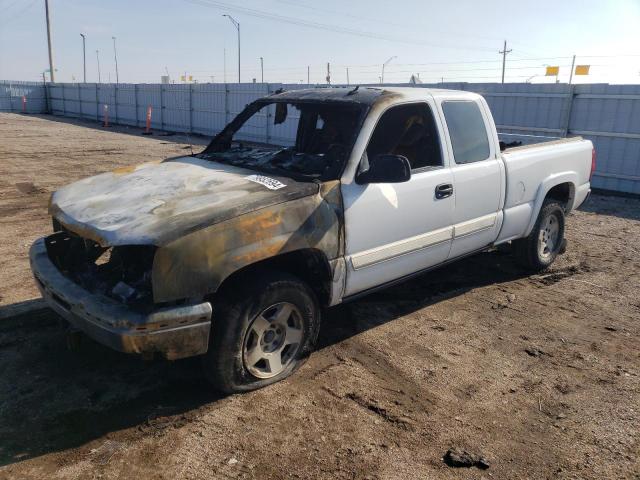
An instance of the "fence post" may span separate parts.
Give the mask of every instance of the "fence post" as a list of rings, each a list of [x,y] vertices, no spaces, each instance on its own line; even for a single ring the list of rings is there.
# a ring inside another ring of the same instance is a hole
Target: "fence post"
[[[164,89],[163,88],[163,84],[161,84],[160,87],[160,116],[161,130],[164,130],[164,108],[163,93]]]
[[[138,83],[134,84],[134,96],[135,120],[135,125],[137,128],[138,124],[138,107],[137,88],[137,84]]]
[[[229,122],[229,92],[228,85],[226,82],[224,85],[224,98],[225,118],[225,124],[226,126]]]
[[[573,102],[575,95],[574,90],[576,85],[569,85],[569,89],[567,105],[564,112],[565,117],[563,119],[562,133],[562,137],[567,137],[569,131],[572,109]]]
[[[189,95],[188,99],[189,117],[189,133],[193,133],[193,106],[192,102],[193,96],[193,84],[189,84]]]
[[[114,87],[114,115],[115,119],[114,124],[118,124],[118,87],[119,83],[116,83]]]
[[[50,114],[51,114],[51,108],[49,100],[49,96],[48,87],[46,82],[47,81],[43,82],[44,97],[45,103],[45,113]]]
[[[95,89],[96,109],[96,121],[99,122],[100,120],[100,116],[99,118],[100,113],[100,109],[99,92],[98,83],[94,83]]]
[[[9,111],[13,111],[13,93],[12,84],[13,83],[9,82]]]
[[[66,106],[65,89],[65,85],[64,83],[60,84],[62,85],[61,90],[62,88],[62,100],[63,112],[63,116],[66,116]]]

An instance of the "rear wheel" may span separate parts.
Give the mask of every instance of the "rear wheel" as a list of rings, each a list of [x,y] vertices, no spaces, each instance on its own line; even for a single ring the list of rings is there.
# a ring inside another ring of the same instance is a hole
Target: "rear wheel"
[[[541,210],[534,226],[531,232],[527,237],[514,242],[514,249],[520,263],[526,268],[533,271],[541,271],[549,267],[554,261],[563,248],[564,241],[565,216],[563,207],[557,200],[549,199],[543,203]]]
[[[269,272],[254,275],[251,280],[246,277],[223,290],[214,306],[214,315],[209,350],[203,359],[204,373],[216,389],[229,393],[248,391],[263,387],[287,377],[300,367],[315,345],[320,325],[320,312],[314,292],[303,282],[296,277],[285,273]]]

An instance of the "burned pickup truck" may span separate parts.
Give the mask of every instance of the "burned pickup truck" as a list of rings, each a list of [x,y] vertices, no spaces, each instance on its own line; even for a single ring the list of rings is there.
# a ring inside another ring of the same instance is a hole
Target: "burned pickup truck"
[[[577,138],[560,139],[503,149],[487,104],[481,96],[467,92],[413,88],[325,88],[278,93],[249,104],[201,153],[117,170],[78,181],[53,193],[50,204],[54,233],[36,241],[30,251],[31,266],[40,291],[48,304],[73,326],[99,342],[124,352],[161,355],[171,360],[202,354],[205,374],[217,388],[229,392],[246,391],[270,384],[291,374],[311,352],[318,336],[321,310],[499,244],[512,243],[516,259],[533,271],[549,267],[563,247],[565,216],[588,197],[595,158],[591,142]],[[266,137],[267,144],[246,141]]]

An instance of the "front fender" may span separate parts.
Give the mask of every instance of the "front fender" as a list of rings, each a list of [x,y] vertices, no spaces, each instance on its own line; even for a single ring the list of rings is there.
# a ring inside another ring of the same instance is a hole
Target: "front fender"
[[[339,182],[328,182],[322,186],[318,194],[260,209],[208,227],[185,236],[159,248],[154,258],[152,274],[154,302],[164,302],[187,298],[204,296],[215,292],[224,280],[233,273],[256,262],[296,250],[312,248],[321,251],[329,261],[338,257],[342,251],[342,220]]]
[[[540,184],[537,190],[534,202],[533,204],[532,215],[524,235],[525,237],[529,235],[534,226],[545,199],[549,191],[556,186],[565,183],[569,183],[571,187],[571,192],[567,206],[567,211],[571,211],[573,207],[573,203],[575,198],[575,188],[579,181],[578,174],[575,172],[567,171],[553,174],[545,178]]]

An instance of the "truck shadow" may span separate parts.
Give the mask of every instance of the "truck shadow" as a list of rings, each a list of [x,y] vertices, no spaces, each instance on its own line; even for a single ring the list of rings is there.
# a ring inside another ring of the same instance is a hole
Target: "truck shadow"
[[[0,406],[0,467],[49,453],[85,446],[86,453],[103,443],[105,434],[134,427],[126,436],[147,436],[163,435],[165,430],[181,426],[197,418],[199,411],[214,402],[225,402],[224,397],[211,391],[200,373],[200,363],[198,358],[174,362],[155,361],[146,363],[136,357],[114,352],[87,339],[77,351],[69,351],[66,344],[66,334],[55,314],[47,308],[3,320],[0,324]],[[319,349],[326,348],[360,333],[425,307],[482,286],[510,281],[527,275],[516,267],[505,252],[495,251],[468,258],[346,305],[328,310],[325,315],[319,341]],[[86,445],[100,438],[100,443]]]
[[[580,207],[581,211],[603,215],[613,216],[633,220],[640,221],[640,196],[623,196],[609,195],[602,193],[597,194],[592,194],[588,201]]]
[[[403,316],[408,315],[428,306],[465,293],[471,290],[485,286],[502,283],[525,277],[529,274],[523,271],[514,261],[508,250],[496,250],[466,258],[394,286],[371,294],[356,301],[335,307],[327,312],[324,318],[318,342],[318,349],[324,348]]]

